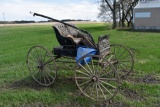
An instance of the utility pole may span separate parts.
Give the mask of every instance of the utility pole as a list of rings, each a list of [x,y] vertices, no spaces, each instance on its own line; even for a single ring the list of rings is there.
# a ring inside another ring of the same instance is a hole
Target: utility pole
[[[4,27],[5,25],[5,15],[3,11],[4,23]]]

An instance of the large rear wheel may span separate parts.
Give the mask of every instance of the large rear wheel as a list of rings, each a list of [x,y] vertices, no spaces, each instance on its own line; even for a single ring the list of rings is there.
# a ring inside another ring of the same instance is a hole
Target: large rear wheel
[[[117,44],[113,44],[112,46],[111,44],[110,50],[110,54],[105,56],[115,67],[117,71],[117,73],[118,73],[120,77],[125,77],[127,75],[133,70],[134,62],[133,56],[130,50],[126,47],[122,45]]]
[[[100,56],[90,55],[86,55],[80,59],[77,63],[77,65],[75,71],[75,80],[78,87],[84,95],[88,97],[97,101],[106,101],[111,99],[117,94],[119,86],[119,81],[117,73],[115,67],[107,60],[103,60],[102,62],[102,58],[98,57]]]

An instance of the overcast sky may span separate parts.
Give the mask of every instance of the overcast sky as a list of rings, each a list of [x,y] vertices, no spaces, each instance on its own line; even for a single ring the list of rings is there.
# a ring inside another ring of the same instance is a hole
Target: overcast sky
[[[93,20],[97,20],[98,8],[98,4],[95,3],[96,0],[0,0],[0,21],[3,21],[4,19],[4,15],[6,21],[25,20],[33,20],[37,21],[42,20],[48,20],[43,18],[37,17],[31,17],[33,16],[29,13],[30,11],[42,14],[47,15],[54,18],[59,19],[84,19],[84,20],[88,19]]]

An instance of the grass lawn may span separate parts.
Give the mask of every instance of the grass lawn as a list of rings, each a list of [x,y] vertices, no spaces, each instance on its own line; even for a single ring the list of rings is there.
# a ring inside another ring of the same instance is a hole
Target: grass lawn
[[[60,45],[56,39],[53,29],[50,25],[28,26],[24,26],[10,27],[12,26],[0,26],[0,107],[13,107],[22,106],[26,107],[31,106],[50,106],[71,106],[75,107],[80,106],[93,106],[104,106],[105,104],[95,102],[81,94],[76,85],[72,77],[74,77],[74,72],[71,70],[59,69],[56,80],[52,85],[48,87],[44,87],[36,83],[32,78],[29,73],[26,63],[26,58],[29,48],[35,45],[41,45],[45,47],[51,51],[53,47]],[[128,107],[156,107],[160,106],[160,42],[160,32],[135,32],[128,30],[108,30],[109,27],[103,24],[78,24],[77,26],[89,32],[93,35],[94,40],[97,42],[99,36],[106,34],[110,34],[110,42],[111,44],[115,43],[124,45],[131,49],[134,55],[135,63],[133,72],[128,77],[121,81],[119,93],[115,96],[108,106]]]

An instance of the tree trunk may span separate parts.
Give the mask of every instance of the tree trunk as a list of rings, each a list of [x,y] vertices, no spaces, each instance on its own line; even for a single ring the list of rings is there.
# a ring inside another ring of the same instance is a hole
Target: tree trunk
[[[116,16],[116,0],[114,0],[113,7],[111,10],[113,15],[113,24],[112,29],[115,29],[117,27]]]
[[[120,22],[122,22],[121,17],[121,5],[120,3],[118,7],[120,8],[118,8],[119,14],[119,28],[122,27],[122,23]]]
[[[122,24],[122,28],[125,27],[125,16],[124,9],[124,5],[122,1],[122,18],[121,22]]]
[[[117,26],[116,17],[116,13],[117,12],[113,11],[113,22],[112,29],[115,29]]]

